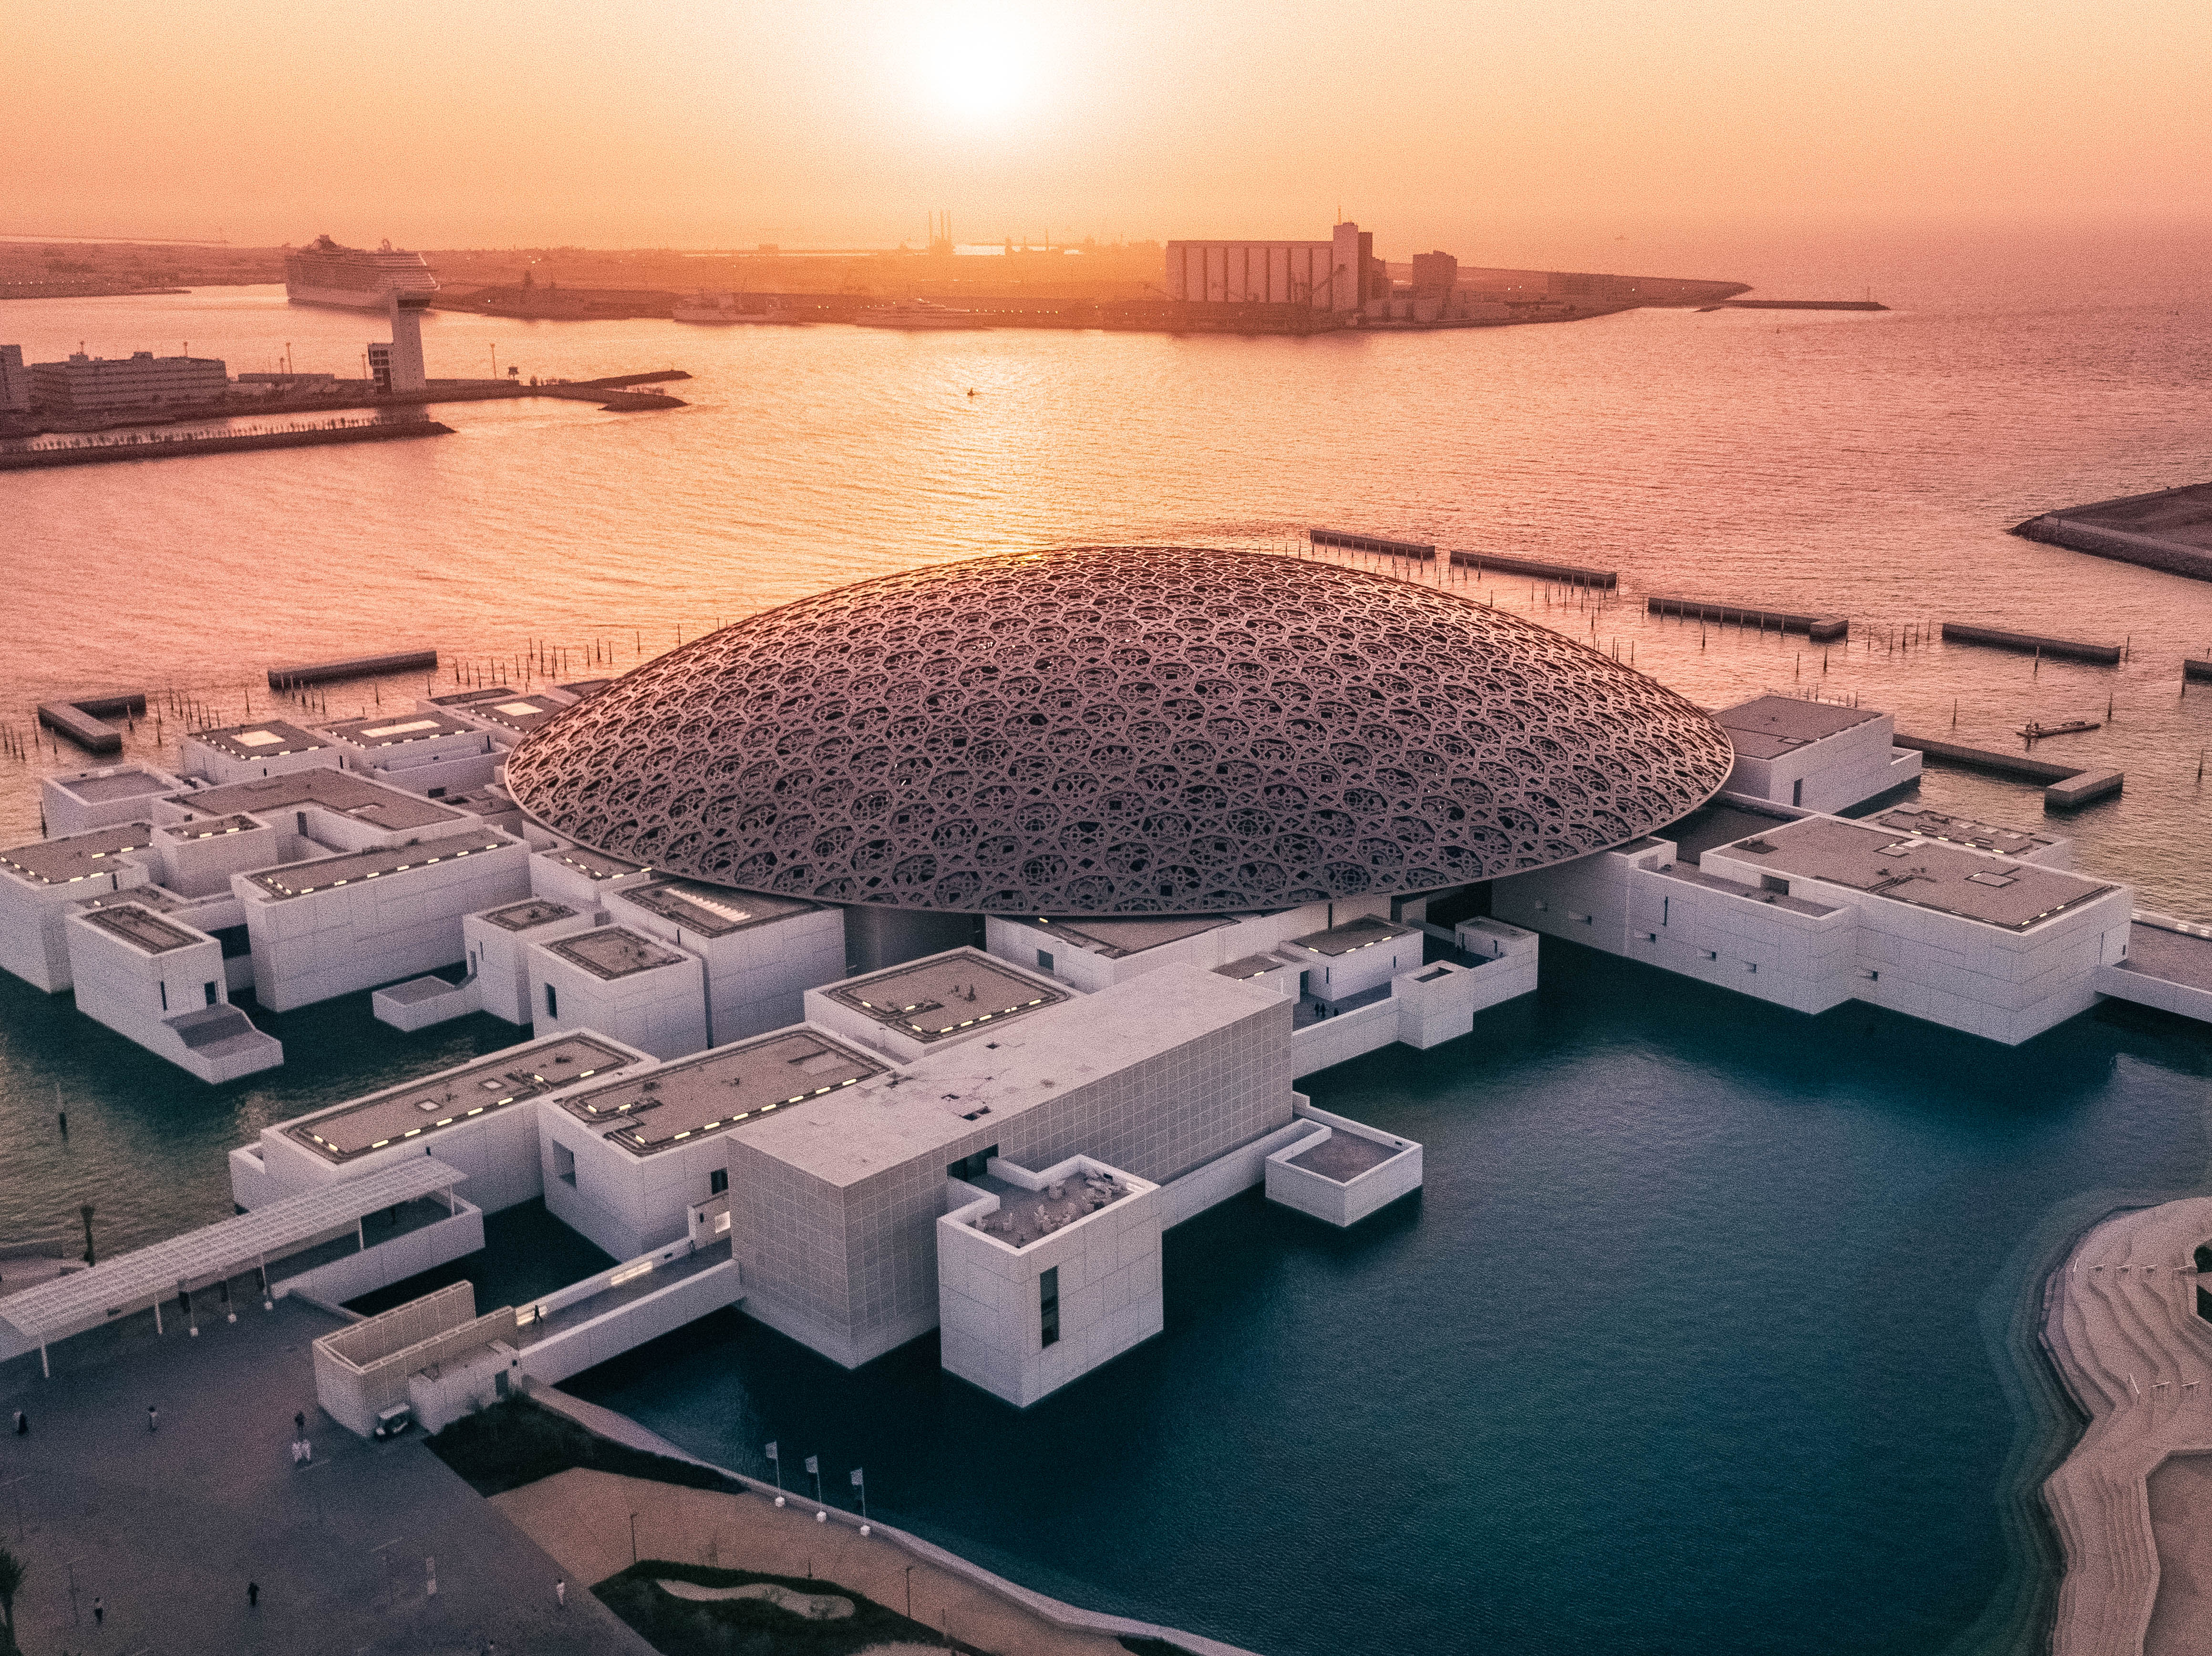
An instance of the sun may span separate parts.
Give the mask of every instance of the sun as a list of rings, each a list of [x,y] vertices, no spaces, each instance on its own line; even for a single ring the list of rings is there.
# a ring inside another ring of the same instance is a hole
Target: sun
[[[1039,58],[1034,40],[1017,20],[1004,15],[972,13],[943,18],[919,39],[915,67],[920,88],[927,101],[939,111],[964,123],[987,123],[1004,119],[1030,105],[1039,93]]]

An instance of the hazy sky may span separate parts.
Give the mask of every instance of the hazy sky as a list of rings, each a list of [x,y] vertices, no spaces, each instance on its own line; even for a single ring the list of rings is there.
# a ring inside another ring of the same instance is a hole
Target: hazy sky
[[[1136,0],[1012,7],[841,0],[779,6],[682,0],[15,0],[0,7],[8,117],[0,135],[0,232],[303,240],[319,232],[416,246],[839,244],[921,240],[929,209],[951,208],[961,238],[1320,235],[1340,204],[1395,258],[1431,245],[1492,260],[1678,237],[1686,227],[1814,222],[2212,216],[2212,6],[2201,0],[1950,0],[1941,5],[1873,0],[1419,0],[1407,3]]]

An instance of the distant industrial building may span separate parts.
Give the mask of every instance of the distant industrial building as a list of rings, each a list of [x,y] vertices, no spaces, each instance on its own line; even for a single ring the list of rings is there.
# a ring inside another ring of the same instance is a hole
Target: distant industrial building
[[[1385,266],[1373,256],[1373,235],[1349,221],[1335,226],[1328,241],[1170,241],[1165,252],[1165,291],[1170,299],[1194,302],[1288,304],[1328,312],[1358,313],[1370,299],[1389,297],[1389,281]]]
[[[138,351],[127,359],[106,359],[74,352],[64,361],[34,364],[31,369],[32,400],[49,414],[69,415],[128,410],[160,406],[222,402],[229,390],[225,363],[220,359],[155,356],[149,351]]]
[[[1412,284],[1416,296],[1443,298],[1452,294],[1457,284],[1459,265],[1455,257],[1443,251],[1415,255],[1412,261]]]
[[[0,415],[25,413],[29,409],[32,396],[32,381],[22,355],[22,347],[14,344],[0,345]]]

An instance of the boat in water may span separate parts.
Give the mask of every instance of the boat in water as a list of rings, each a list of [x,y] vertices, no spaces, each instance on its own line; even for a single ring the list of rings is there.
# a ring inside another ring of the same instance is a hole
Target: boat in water
[[[2032,742],[2047,737],[2085,732],[2100,728],[2102,721],[2075,719],[2047,725],[2034,721],[2019,728],[2018,734]]]
[[[799,319],[785,312],[780,299],[774,295],[701,291],[692,293],[676,301],[672,318],[678,322],[714,325],[744,324],[793,324]]]
[[[304,248],[290,252],[284,261],[288,299],[294,303],[377,311],[390,310],[395,293],[427,294],[436,292],[438,285],[421,253],[394,249],[387,239],[374,251],[345,247],[325,234]]]
[[[978,312],[945,306],[924,299],[911,299],[884,306],[870,306],[860,312],[854,320],[859,325],[912,330],[936,330],[986,328],[992,325]]]

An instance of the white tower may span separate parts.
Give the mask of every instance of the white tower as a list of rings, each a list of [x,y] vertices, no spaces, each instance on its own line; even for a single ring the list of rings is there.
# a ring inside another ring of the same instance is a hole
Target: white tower
[[[370,346],[373,374],[379,391],[420,391],[428,388],[420,330],[421,312],[429,306],[430,294],[399,293],[394,294],[392,324],[392,337],[388,347]]]

